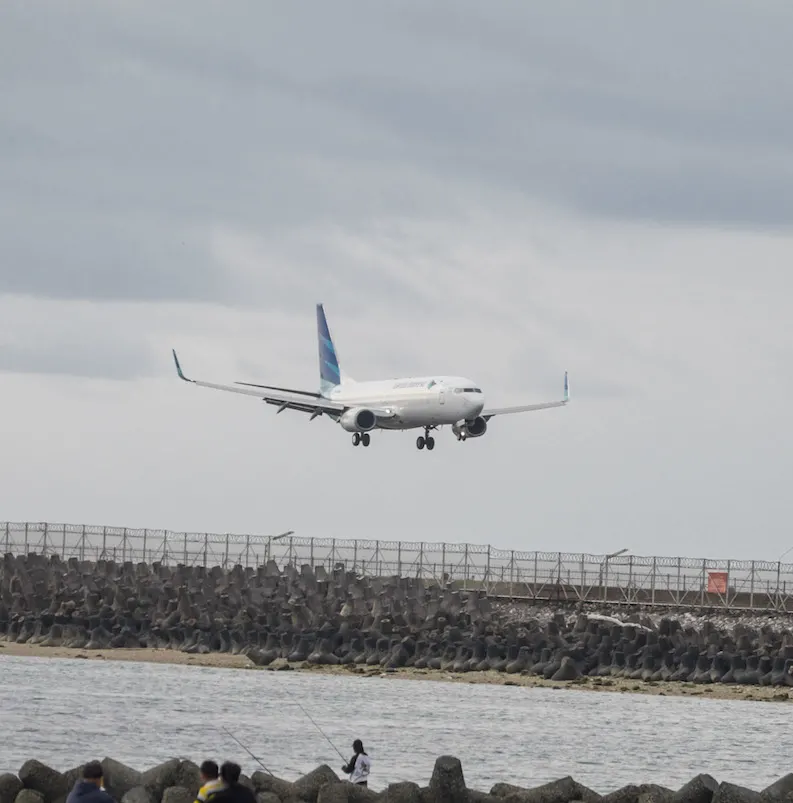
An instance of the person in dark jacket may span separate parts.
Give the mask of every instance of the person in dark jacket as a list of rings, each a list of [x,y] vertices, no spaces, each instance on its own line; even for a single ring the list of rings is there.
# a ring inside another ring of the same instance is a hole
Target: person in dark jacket
[[[83,767],[82,780],[77,781],[67,798],[66,803],[115,803],[114,799],[103,787],[103,770],[101,764],[97,761],[91,761]]]
[[[256,803],[256,796],[252,790],[239,782],[241,774],[241,768],[238,764],[231,762],[224,762],[220,769],[220,776],[226,787],[214,793],[211,799],[211,803]]]

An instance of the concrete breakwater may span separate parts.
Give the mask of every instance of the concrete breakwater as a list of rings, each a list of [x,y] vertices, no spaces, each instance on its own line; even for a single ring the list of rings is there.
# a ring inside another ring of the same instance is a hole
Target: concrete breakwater
[[[449,672],[492,671],[513,674],[531,674],[557,681],[575,681],[585,676],[608,676],[633,680],[793,686],[793,634],[781,622],[744,620],[736,623],[688,620],[685,616],[648,617],[635,612],[624,621],[613,616],[554,608],[507,605],[488,598],[484,592],[462,592],[410,578],[371,578],[344,571],[289,567],[281,571],[274,563],[255,569],[233,569],[80,561],[33,555],[4,557],[0,568],[0,640],[49,647],[69,647],[90,650],[122,648],[159,648],[199,654],[218,653],[244,654],[258,667],[307,662],[318,665],[361,665],[391,669],[408,667]]]
[[[525,788],[506,783],[497,783],[487,792],[467,789],[461,762],[453,756],[441,756],[436,761],[428,785],[420,786],[413,782],[392,783],[379,791],[356,786],[342,779],[326,764],[291,783],[259,769],[240,780],[256,793],[258,803],[447,803],[630,803],[784,803],[793,793],[793,774],[787,775],[760,791],[717,780],[710,775],[700,774],[677,790],[656,784],[629,785],[601,794],[577,782],[570,776],[532,788]],[[193,803],[200,786],[198,765],[191,760],[172,759],[142,773],[108,757],[102,761],[105,787],[118,803]],[[36,760],[30,760],[24,764],[17,775],[0,775],[0,803],[62,803],[81,774],[81,767],[62,773]]]

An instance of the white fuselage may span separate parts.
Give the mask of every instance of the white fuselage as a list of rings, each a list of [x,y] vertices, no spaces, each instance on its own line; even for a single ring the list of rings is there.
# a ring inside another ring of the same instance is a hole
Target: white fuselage
[[[368,408],[389,408],[396,414],[392,417],[378,419],[377,428],[395,430],[434,426],[451,425],[463,420],[474,420],[481,412],[484,406],[484,395],[476,383],[464,377],[443,376],[439,377],[417,377],[377,381],[343,383],[324,394],[327,399],[353,407]]]

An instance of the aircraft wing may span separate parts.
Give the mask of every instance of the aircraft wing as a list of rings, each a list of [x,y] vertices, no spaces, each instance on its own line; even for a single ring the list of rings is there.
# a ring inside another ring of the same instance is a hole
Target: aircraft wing
[[[236,383],[232,385],[221,384],[188,378],[183,372],[175,350],[172,351],[178,377],[184,381],[203,387],[257,397],[268,404],[278,407],[277,413],[290,409],[310,413],[312,419],[324,414],[335,420],[350,406],[321,397],[320,393],[248,383]],[[370,408],[378,418],[390,418],[396,413],[389,408]]]
[[[548,409],[566,406],[569,400],[569,383],[567,371],[565,372],[564,381],[564,396],[562,400],[509,407],[484,409],[481,414],[484,419],[489,420],[492,416]]]

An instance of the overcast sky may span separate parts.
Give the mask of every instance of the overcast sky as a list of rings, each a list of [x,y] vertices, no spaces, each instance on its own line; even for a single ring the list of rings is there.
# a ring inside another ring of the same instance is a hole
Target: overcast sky
[[[785,2],[548,3],[400,0],[391,3],[351,2],[5,0],[0,6],[0,513],[5,519],[197,530],[486,543],[503,548],[771,559],[792,547],[793,371],[793,5]],[[254,399],[192,387],[176,380],[170,350],[176,346],[187,374],[220,381],[246,380],[316,389],[318,381],[314,303],[324,301],[343,369],[357,380],[442,372],[474,377],[493,406],[558,398],[568,368],[574,400],[564,409],[492,419],[487,436],[461,444],[443,430],[432,453],[415,449],[415,433],[375,433],[369,449],[353,448],[348,434],[328,421],[275,410]]]

